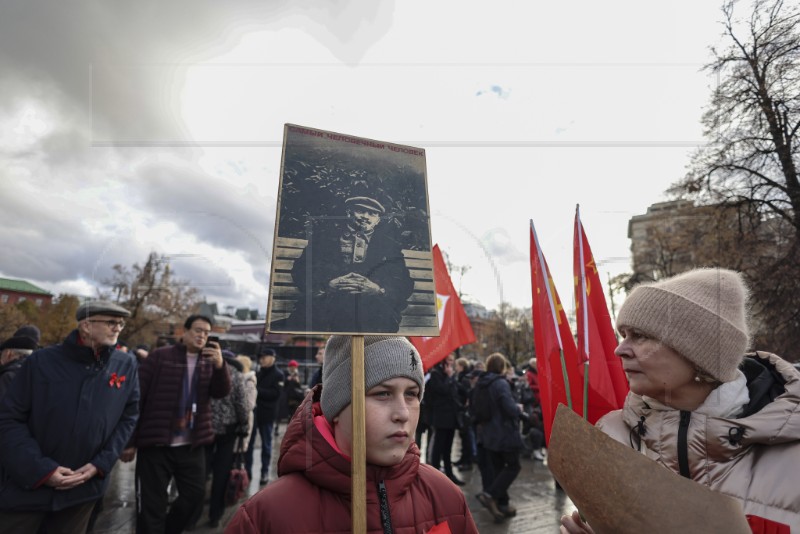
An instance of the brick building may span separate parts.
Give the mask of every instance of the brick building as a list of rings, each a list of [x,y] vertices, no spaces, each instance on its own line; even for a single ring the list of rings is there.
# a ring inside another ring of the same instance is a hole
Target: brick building
[[[33,302],[38,307],[48,306],[52,303],[53,295],[47,291],[26,281],[6,278],[0,278],[0,305],[10,304],[13,305],[29,300]]]

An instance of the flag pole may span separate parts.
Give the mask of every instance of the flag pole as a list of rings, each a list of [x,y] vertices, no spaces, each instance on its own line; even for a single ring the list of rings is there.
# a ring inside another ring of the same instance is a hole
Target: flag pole
[[[352,494],[351,502],[352,534],[363,534],[367,533],[366,514],[366,452],[365,429],[365,376],[364,353],[364,335],[351,336],[351,379],[352,419],[351,483]]]
[[[580,209],[579,204],[576,204],[576,225],[578,252],[579,250],[580,296],[579,303],[583,320],[582,324],[583,328],[579,332],[579,337],[583,334],[583,343],[578,343],[579,348],[582,348],[585,354],[584,369],[583,392],[583,418],[588,421],[588,393],[589,379],[590,349],[588,346],[589,337],[588,332],[588,303],[587,301],[585,263],[583,244],[583,233],[582,224],[580,218]]]
[[[559,345],[559,353],[562,371],[562,376],[565,388],[567,404],[570,409],[574,411],[572,403],[571,393],[569,379],[567,372],[563,346],[557,320],[556,312],[550,284],[549,270],[545,263],[533,221],[531,218],[530,223],[536,245],[538,261],[540,268],[544,269],[545,287],[552,318],[556,335]]]

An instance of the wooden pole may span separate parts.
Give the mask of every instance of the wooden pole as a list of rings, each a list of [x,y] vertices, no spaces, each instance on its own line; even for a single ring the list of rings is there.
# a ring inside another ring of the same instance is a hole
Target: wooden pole
[[[352,534],[366,534],[367,530],[366,517],[366,453],[365,430],[365,381],[364,358],[364,336],[352,336],[351,368],[352,374],[352,452],[351,457],[352,511]]]

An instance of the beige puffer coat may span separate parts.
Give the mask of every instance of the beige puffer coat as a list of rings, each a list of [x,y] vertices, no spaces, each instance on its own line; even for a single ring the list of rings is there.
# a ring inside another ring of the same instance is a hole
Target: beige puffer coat
[[[695,481],[740,501],[746,514],[789,525],[793,532],[800,532],[800,410],[800,373],[790,364],[774,354],[759,352],[747,357],[742,369],[747,379],[751,401],[740,419],[711,417],[695,412],[685,412],[665,407],[653,408],[640,396],[630,393],[622,410],[611,412],[598,421],[597,427],[618,441],[639,449],[650,458],[677,473],[687,476]],[[645,433],[640,436],[641,422]]]

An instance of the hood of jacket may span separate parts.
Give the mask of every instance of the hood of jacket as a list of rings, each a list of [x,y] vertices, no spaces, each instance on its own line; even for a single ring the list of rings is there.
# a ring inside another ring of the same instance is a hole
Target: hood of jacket
[[[292,473],[300,473],[315,485],[349,497],[351,493],[351,461],[335,449],[314,425],[314,417],[323,416],[319,401],[323,386],[319,385],[307,393],[288,426],[281,444],[278,471],[279,477]],[[367,464],[367,502],[375,501],[376,495],[373,490],[378,482],[384,481],[390,494],[397,496],[405,493],[414,480],[420,465],[420,453],[416,444],[412,443],[401,462],[391,467],[384,467]]]
[[[503,377],[500,375],[495,373],[489,372],[485,372],[480,375],[478,379],[477,386],[486,387],[490,386],[494,382]]]
[[[95,352],[90,346],[82,345],[79,340],[79,331],[76,329],[69,333],[62,343],[67,356],[81,363],[89,364],[101,361],[105,363],[107,362],[111,354],[115,349],[115,347],[109,346],[102,347],[99,351]]]
[[[318,385],[307,394],[288,426],[282,442],[278,464],[279,478],[242,505],[226,528],[229,534],[252,534],[264,532],[296,533],[351,533],[351,460],[338,451],[320,408],[319,400],[323,385]],[[428,532],[436,525],[444,523],[454,532],[473,534],[477,532],[463,494],[444,474],[428,465],[420,464],[418,447],[412,443],[400,463],[389,468],[366,464],[366,509],[367,531],[371,534],[382,532]]]
[[[692,424],[703,426],[706,442],[704,446],[701,441],[693,442],[691,447],[704,447],[707,457],[716,461],[724,461],[744,453],[751,445],[776,445],[800,440],[800,419],[797,415],[800,410],[800,373],[789,363],[774,354],[758,352],[746,358],[742,370],[746,377],[750,400],[738,418],[711,417],[695,412],[691,414]],[[623,420],[629,428],[638,428],[644,416],[644,434],[641,441],[652,450],[665,450],[660,444],[674,442],[677,438],[677,422],[680,418],[680,411],[664,406],[653,407],[639,395],[630,392],[623,411]]]

